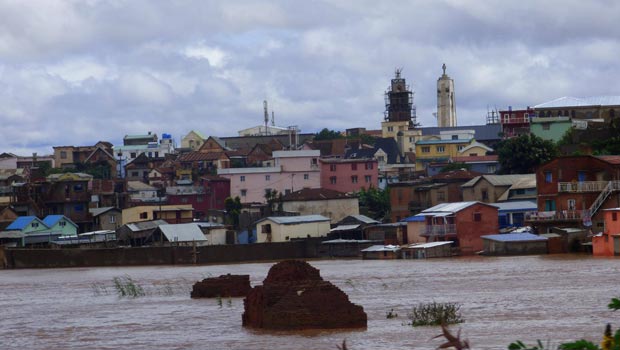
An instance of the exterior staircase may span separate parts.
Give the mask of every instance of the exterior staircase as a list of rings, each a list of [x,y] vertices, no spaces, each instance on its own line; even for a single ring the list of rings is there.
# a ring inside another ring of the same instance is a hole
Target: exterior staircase
[[[607,199],[614,191],[620,191],[620,181],[609,181],[605,188],[601,192],[597,198],[593,203],[589,209],[589,213],[590,217],[593,217]]]

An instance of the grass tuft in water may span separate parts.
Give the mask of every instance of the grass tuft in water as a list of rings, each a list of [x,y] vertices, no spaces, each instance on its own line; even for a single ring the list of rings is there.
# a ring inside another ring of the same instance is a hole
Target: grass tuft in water
[[[119,277],[114,277],[113,282],[116,290],[119,297],[130,297],[134,298],[144,296],[146,295],[143,288],[136,282],[132,278],[126,275]]]

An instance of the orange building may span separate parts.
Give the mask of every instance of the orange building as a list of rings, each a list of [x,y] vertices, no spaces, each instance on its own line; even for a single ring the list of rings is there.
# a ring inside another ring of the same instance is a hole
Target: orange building
[[[620,208],[614,208],[603,210],[604,215],[605,229],[603,232],[595,235],[592,239],[593,256],[613,256],[620,255]]]

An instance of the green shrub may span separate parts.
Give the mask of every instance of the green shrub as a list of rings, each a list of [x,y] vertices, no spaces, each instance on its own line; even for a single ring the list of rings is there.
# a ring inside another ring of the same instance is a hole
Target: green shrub
[[[421,303],[413,308],[411,313],[408,314],[408,317],[411,322],[410,325],[414,326],[441,325],[442,323],[449,324],[454,324],[463,322],[460,312],[461,304],[449,303],[441,303],[434,302],[425,304]]]

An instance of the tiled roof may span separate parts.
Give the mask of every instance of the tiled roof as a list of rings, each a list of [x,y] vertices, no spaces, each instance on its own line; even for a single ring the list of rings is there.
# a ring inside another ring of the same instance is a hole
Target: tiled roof
[[[620,155],[607,155],[603,156],[595,156],[595,157],[611,164],[620,164]]]
[[[320,200],[343,199],[354,198],[354,197],[345,193],[329,189],[317,188],[306,188],[284,195],[282,198],[283,201],[299,201]]]
[[[496,155],[486,155],[484,156],[467,156],[453,157],[452,160],[457,163],[468,163],[487,162],[494,162],[498,161],[498,156]]]
[[[178,161],[183,162],[206,161],[217,160],[227,153],[223,152],[214,152],[204,153],[195,151],[193,152],[189,152],[181,155],[178,159]]]
[[[516,183],[524,179],[531,179],[535,181],[536,174],[512,174],[510,175],[482,175],[473,179],[466,183],[461,186],[464,187],[471,187],[475,185],[478,181],[484,178],[493,186],[511,186]]]
[[[270,220],[278,224],[286,225],[289,224],[295,224],[315,222],[319,222],[330,221],[330,219],[324,216],[320,215],[305,215],[301,216],[294,216],[274,217],[270,217],[264,218],[256,222],[258,223],[266,220]]]

